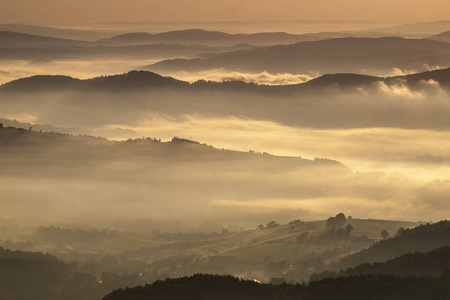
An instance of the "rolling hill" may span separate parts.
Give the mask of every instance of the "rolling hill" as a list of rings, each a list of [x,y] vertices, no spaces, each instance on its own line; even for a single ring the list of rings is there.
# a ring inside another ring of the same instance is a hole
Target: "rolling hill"
[[[108,39],[104,39],[97,41],[101,44],[108,45],[136,45],[162,43],[200,44],[203,45],[233,45],[242,43],[256,45],[292,44],[301,41],[309,41],[348,36],[348,34],[327,32],[314,34],[305,34],[299,35],[282,32],[267,32],[251,34],[233,34],[217,31],[208,31],[200,29],[186,29],[188,30],[172,31],[154,34],[143,32],[130,33],[119,35]]]
[[[62,76],[37,76],[16,80],[0,86],[0,104],[7,115],[19,109],[23,112],[23,105],[27,105],[27,111],[39,117],[37,123],[47,123],[70,127],[87,127],[96,128],[111,124],[116,128],[118,123],[128,125],[146,121],[149,115],[166,116],[179,119],[189,116],[221,118],[235,117],[276,122],[287,126],[304,126],[318,128],[343,128],[390,127],[424,129],[449,129],[450,123],[447,117],[448,108],[443,101],[438,101],[440,97],[445,97],[450,87],[450,68],[409,75],[385,78],[354,74],[335,74],[325,75],[302,84],[279,86],[261,85],[239,81],[215,82],[200,81],[191,83],[145,71],[133,71],[128,73],[83,80]],[[412,99],[431,99],[422,103],[424,109],[417,110],[411,101],[394,101],[403,98]],[[56,104],[61,108],[57,113],[53,108]],[[71,113],[73,109],[77,109],[78,115]],[[99,115],[92,112],[99,110],[103,113]]]
[[[323,194],[323,186],[329,186],[333,181],[353,175],[352,171],[340,163],[332,160],[318,158],[314,159],[276,156],[265,153],[235,151],[216,148],[185,139],[175,138],[168,142],[162,142],[154,138],[148,138],[115,142],[99,138],[30,131],[5,127],[0,129],[0,138],[2,175],[17,179],[13,185],[22,185],[42,177],[45,183],[38,185],[43,188],[48,184],[53,185],[53,180],[61,180],[61,184],[68,184],[71,190],[77,182],[103,182],[98,185],[87,184],[87,189],[92,188],[110,195],[104,202],[97,199],[96,193],[83,196],[79,193],[85,193],[85,189],[78,189],[69,195],[64,202],[59,202],[58,189],[34,193],[35,199],[27,205],[19,205],[10,200],[7,207],[28,215],[41,201],[54,201],[52,210],[56,219],[64,218],[70,209],[71,220],[88,212],[96,212],[94,223],[103,218],[107,219],[122,215],[123,211],[117,208],[136,210],[133,214],[137,217],[160,218],[165,215],[164,219],[169,220],[175,218],[182,220],[203,216],[217,220],[223,218],[224,222],[232,222],[246,215],[244,223],[265,220],[266,212],[255,212],[253,219],[245,207],[221,206],[219,199],[231,199],[238,202],[277,196],[294,197],[306,197]],[[12,191],[8,194],[12,200],[19,196],[21,192]],[[114,195],[110,194],[116,187],[123,191]],[[66,207],[67,201],[78,204],[76,209],[71,205]],[[318,175],[323,179],[319,182],[313,182]],[[227,210],[234,211],[233,215],[223,214]],[[298,211],[294,210],[286,215],[290,217]],[[108,203],[114,204],[108,208]]]
[[[384,34],[394,34],[400,36],[406,35],[412,37],[424,37],[440,33],[449,29],[450,27],[450,20],[441,20],[443,21],[432,22],[428,22],[414,23],[406,24],[375,29],[365,30],[367,32],[378,32]]]
[[[181,81],[168,77],[164,77],[151,72],[133,71],[125,74],[100,77],[86,80],[82,80],[66,76],[39,75],[13,81],[0,87],[0,90],[7,91],[42,91],[75,90],[90,90],[94,89],[101,90],[119,90],[142,89],[163,89],[167,88],[176,89],[188,87],[189,83]]]
[[[5,300],[28,299],[36,299],[40,300],[55,299],[70,299],[73,297],[99,297],[107,291],[102,290],[94,276],[86,273],[77,272],[75,268],[59,260],[55,257],[47,253],[15,251],[8,250],[0,247],[0,288],[0,297]]]
[[[197,274],[193,276],[168,279],[132,288],[118,289],[105,296],[102,300],[120,300],[131,299],[135,300],[154,299],[158,300],[168,298],[176,300],[213,299],[229,300],[233,299],[244,300],[250,299],[319,300],[336,300],[345,299],[350,300],[365,299],[374,300],[383,298],[391,300],[404,299],[412,299],[417,300],[426,298],[435,299],[445,299],[449,297],[450,291],[446,281],[449,275],[444,275],[438,278],[399,278],[392,276],[360,276],[344,277],[313,282],[307,285],[297,284],[283,284],[279,285],[263,284],[249,280],[243,280],[229,276],[224,276],[201,274]]]
[[[345,269],[349,267],[353,267],[363,263],[383,262],[407,253],[420,252],[426,252],[434,250],[441,247],[450,245],[450,221],[442,221],[437,223],[422,225],[412,229],[408,229],[402,232],[399,236],[382,241],[366,249],[342,259],[332,267],[337,268]]]
[[[438,70],[422,72],[409,75],[386,77],[379,77],[356,74],[350,74],[340,73],[323,75],[302,84],[278,86],[261,85],[239,81],[213,82],[201,80],[191,84],[187,82],[164,76],[148,71],[132,71],[124,74],[105,76],[82,80],[66,76],[39,75],[15,80],[0,86],[0,92],[19,92],[67,90],[125,90],[129,91],[135,89],[141,90],[166,89],[189,91],[195,92],[215,90],[233,92],[243,92],[247,91],[264,93],[283,94],[301,93],[311,91],[318,92],[329,87],[348,89],[354,89],[360,87],[370,87],[376,82],[383,82],[389,85],[401,82],[412,89],[420,88],[423,81],[433,80],[438,82],[443,87],[450,87],[450,68]]]
[[[160,156],[165,156],[172,157],[183,160],[192,157],[195,161],[200,160],[207,162],[212,161],[215,157],[219,160],[237,160],[237,161],[250,159],[256,162],[265,161],[270,166],[275,167],[276,163],[287,164],[299,167],[303,166],[328,167],[336,168],[338,172],[348,173],[350,170],[337,161],[317,158],[313,160],[304,159],[299,157],[291,157],[275,156],[265,153],[244,152],[221,149],[217,149],[211,146],[187,139],[175,137],[170,142],[162,142],[151,138],[120,141],[112,141],[102,138],[90,136],[76,136],[52,132],[39,132],[12,127],[0,127],[0,145],[6,153],[12,149],[18,149],[15,147],[26,147],[22,150],[31,151],[42,150],[41,155],[46,155],[46,146],[50,151],[52,147],[60,147],[65,148],[65,144],[74,145],[78,145],[77,148],[83,148],[92,155],[97,156],[96,151],[100,157],[106,155],[112,157],[119,157],[123,154],[119,152],[130,152],[132,158],[145,158],[152,154],[156,158]],[[74,148],[65,152],[61,152],[62,157],[69,155],[75,155],[78,150]],[[37,147],[33,149],[27,147]]]
[[[60,47],[79,46],[83,46],[90,45],[89,42],[74,40],[41,36],[36,35],[32,35],[7,31],[0,31],[0,48],[22,48],[45,47]]]
[[[86,30],[66,28],[58,28],[46,26],[41,26],[26,24],[8,24],[0,24],[0,31],[7,31],[21,33],[31,35],[36,35],[56,38],[67,39],[79,40],[92,41],[96,41],[103,38],[108,38],[112,36],[117,35],[117,32],[106,30]]]
[[[440,33],[427,38],[428,39],[438,41],[450,43],[450,31],[446,31],[441,33]]]
[[[195,72],[214,69],[223,68],[229,71],[252,72],[258,73],[264,71],[275,73],[310,74],[316,72],[323,74],[340,72],[341,73],[390,73],[394,67],[403,70],[423,70],[426,65],[446,67],[450,65],[450,44],[443,42],[419,39],[385,38],[370,39],[366,38],[343,38],[309,42],[302,42],[290,45],[283,45],[259,48],[250,50],[212,55],[208,58],[202,59],[181,59],[167,60],[139,68],[142,69],[166,74],[177,71]]]
[[[339,272],[339,276],[348,276],[366,274],[393,274],[399,276],[409,276],[413,275],[420,276],[438,276],[447,270],[450,271],[450,246],[444,246],[431,251],[423,253],[421,252],[407,253],[385,262],[369,264],[371,263],[362,264]],[[330,274],[327,272],[322,275],[329,277]]]
[[[114,59],[128,60],[133,59],[139,60],[146,59],[167,59],[177,57],[194,57],[211,53],[217,53],[241,50],[253,49],[254,47],[247,44],[240,44],[232,46],[222,46],[214,47],[199,45],[165,44],[140,45],[136,46],[101,46],[94,44],[83,46],[79,46],[76,41],[74,45],[67,43],[62,43],[52,47],[50,43],[43,43],[41,48],[34,45],[25,39],[19,44],[15,42],[8,44],[12,47],[0,47],[0,56],[5,60],[27,60],[35,62],[48,62],[60,60],[85,60],[89,61],[94,60],[101,60],[99,61]]]

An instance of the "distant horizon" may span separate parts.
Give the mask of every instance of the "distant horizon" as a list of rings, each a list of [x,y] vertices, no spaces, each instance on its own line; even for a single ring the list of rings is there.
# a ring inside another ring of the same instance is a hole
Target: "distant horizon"
[[[101,22],[39,22],[19,21],[11,22],[1,21],[0,25],[17,25],[46,27],[60,29],[103,31],[109,31],[117,33],[140,32],[157,33],[193,29],[198,29],[210,31],[219,31],[232,34],[239,33],[283,32],[294,34],[298,34],[328,32],[339,32],[367,30],[405,25],[406,23],[400,23],[369,21],[328,21],[306,20],[294,20],[290,21],[280,20],[244,21],[158,21],[111,21]],[[446,22],[446,20],[441,20],[440,22]]]
[[[291,0],[281,0],[277,2],[266,0],[247,0],[243,1],[227,0],[215,3],[204,0],[195,0],[187,2],[182,0],[159,1],[155,0],[146,1],[130,0],[124,5],[123,1],[113,0],[108,1],[102,0],[55,1],[51,0],[4,0],[0,5],[0,19],[5,22],[58,23],[94,23],[117,22],[188,22],[192,21],[201,22],[238,22],[247,21],[266,22],[276,20],[292,21],[303,20],[310,22],[361,22],[378,22],[402,24],[439,21],[448,18],[450,7],[450,2],[442,0],[437,0],[432,4],[417,0],[409,1],[369,0],[363,2],[352,0],[346,0],[338,3],[330,0],[324,0],[320,2],[309,0],[300,2]]]

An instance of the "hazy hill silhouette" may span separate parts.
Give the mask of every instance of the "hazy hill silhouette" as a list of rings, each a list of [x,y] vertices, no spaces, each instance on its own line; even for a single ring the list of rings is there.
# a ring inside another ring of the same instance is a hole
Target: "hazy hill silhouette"
[[[442,69],[430,71],[420,72],[414,74],[388,77],[379,77],[357,74],[344,74],[340,73],[334,74],[327,74],[311,80],[298,86],[301,86],[316,89],[332,86],[342,88],[344,89],[349,88],[364,87],[368,88],[373,87],[373,84],[377,82],[382,82],[388,85],[402,84],[412,89],[422,89],[424,82],[431,80],[439,82],[440,86],[446,88],[450,88],[450,68]]]
[[[56,75],[36,75],[34,76],[20,79],[12,81],[9,83],[0,86],[0,90],[9,91],[44,91],[66,89],[75,89],[80,87],[81,80],[73,78],[68,76]]]
[[[23,300],[34,299],[38,300],[87,299],[97,299],[110,290],[99,285],[94,275],[82,272],[72,265],[67,264],[52,255],[38,252],[13,251],[0,247],[0,298],[6,300]]]
[[[4,127],[0,129],[0,145],[6,153],[8,148],[17,150],[16,146],[23,147],[28,151],[34,151],[39,149],[47,151],[55,147],[63,147],[69,145],[73,148],[70,152],[77,153],[80,149],[84,149],[79,154],[85,155],[117,157],[121,157],[123,152],[126,152],[133,157],[148,157],[153,154],[156,157],[176,157],[180,159],[189,159],[193,158],[208,161],[208,160],[223,159],[235,160],[246,159],[258,161],[265,161],[268,167],[272,166],[274,167],[279,163],[290,163],[291,165],[302,166],[333,167],[345,173],[349,173],[349,169],[340,163],[334,160],[316,158],[313,160],[296,157],[275,156],[267,153],[244,152],[224,149],[220,149],[188,139],[175,137],[170,141],[166,142],[150,138],[121,141],[111,141],[104,138],[89,136],[75,136],[68,134],[64,134],[53,132],[39,132],[27,130],[20,128],[8,127]]]
[[[188,29],[184,30],[172,31],[154,34],[143,32],[139,32],[123,34],[107,39],[98,40],[99,43],[109,45],[127,45],[132,44],[136,45],[141,44],[166,43],[198,44],[209,45],[231,45],[243,43],[258,45],[290,44],[302,41],[310,41],[349,36],[348,34],[342,33],[325,32],[313,34],[293,34],[282,32],[268,32],[249,34],[233,34],[217,31],[210,31],[199,29]]]
[[[333,266],[334,269],[344,269],[366,263],[383,262],[407,253],[420,252],[426,252],[445,246],[450,246],[450,221],[442,221],[437,223],[422,225],[412,229],[408,229],[402,232],[399,236],[382,241],[366,249],[342,259]]]
[[[296,299],[301,300],[348,299],[375,299],[403,300],[410,299],[448,299],[450,289],[446,283],[448,279],[448,273],[436,278],[421,278],[413,277],[403,278],[390,275],[378,275],[342,277],[326,279],[308,284],[282,284],[278,285],[262,284],[249,280],[243,280],[230,276],[225,276],[201,274],[197,274],[189,277],[183,277],[156,281],[152,284],[132,288],[118,289],[105,296],[102,300],[120,300],[131,299],[135,300],[154,299],[186,299],[211,300],[216,299],[225,300],[240,299],[244,300],[261,299],[273,300],[277,299],[290,300]]]
[[[210,53],[219,53],[232,51],[253,49],[255,47],[247,44],[238,44],[231,46],[215,46],[195,45],[173,44],[157,44],[132,46],[128,45],[124,46],[100,46],[94,43],[83,46],[78,46],[78,42],[74,41],[75,45],[68,43],[64,43],[56,45],[48,43],[43,44],[40,46],[36,46],[25,38],[20,44],[16,42],[8,44],[5,48],[0,47],[0,58],[7,60],[29,60],[35,62],[45,61],[46,62],[58,60],[97,60],[120,59],[167,59],[177,57],[191,57],[204,56]]]
[[[185,116],[228,117],[232,116],[257,120],[271,121],[290,126],[309,126],[319,128],[392,127],[423,129],[447,129],[450,124],[447,117],[448,108],[440,99],[450,91],[450,69],[443,69],[410,75],[385,78],[353,74],[335,74],[325,75],[302,84],[273,86],[235,81],[215,82],[201,81],[190,83],[144,71],[134,71],[124,74],[81,80],[60,76],[37,76],[13,81],[0,86],[0,101],[12,111],[25,106],[34,114],[44,114],[45,118],[37,122],[64,124],[69,126],[98,128],[107,124],[134,124],[145,119],[144,114],[159,114],[179,119]],[[418,111],[413,101],[393,101],[397,99],[414,98],[425,98],[430,100],[423,103],[424,109]],[[104,113],[94,116],[93,112],[100,109]],[[56,102],[62,110],[57,112],[54,108]],[[79,115],[74,115],[69,111],[76,108]],[[375,112],[371,103],[377,103]],[[335,114],[337,108],[342,114]]]
[[[422,72],[418,73],[409,75],[401,76],[396,76],[384,79],[387,84],[397,83],[399,79],[407,84],[410,88],[414,88],[421,87],[420,82],[432,80],[439,82],[440,86],[447,88],[450,88],[450,68],[446,68],[448,69],[444,69]]]
[[[249,118],[255,120],[267,120],[290,126],[309,126],[318,128],[393,127],[423,129],[447,129],[449,125],[446,106],[437,97],[445,96],[450,88],[450,68],[410,75],[385,78],[351,74],[338,74],[326,75],[302,84],[279,86],[261,85],[239,81],[213,82],[201,81],[190,83],[159,75],[151,72],[135,71],[124,74],[81,80],[60,76],[36,76],[29,78],[16,80],[0,86],[0,100],[14,110],[25,105],[35,114],[43,112],[47,119],[39,122],[65,124],[69,126],[98,128],[107,124],[116,124],[119,120],[124,124],[131,124],[144,119],[144,113],[167,115],[177,119],[187,115],[214,117],[227,117],[232,116]],[[424,105],[429,108],[418,111],[412,101],[391,101],[395,98],[411,98],[430,98]],[[59,111],[54,110],[55,100],[63,110]],[[378,104],[375,112],[370,104],[373,100]],[[74,115],[69,111],[76,108],[79,115]],[[92,112],[100,110],[104,113],[94,116]],[[335,114],[336,109],[342,110],[342,114]],[[396,105],[401,105],[401,111],[397,111]]]
[[[378,32],[384,34],[394,34],[400,36],[407,35],[413,37],[423,36],[427,36],[439,33],[449,29],[450,27],[450,20],[441,20],[443,21],[431,22],[427,22],[407,24],[400,25],[380,28],[365,30],[363,32]]]
[[[80,135],[97,136],[101,136],[107,138],[116,138],[114,139],[123,138],[128,138],[131,136],[136,136],[138,135],[136,131],[129,129],[114,128],[102,130],[89,129],[77,127],[59,127],[48,124],[41,124],[20,122],[16,120],[12,120],[8,119],[0,118],[0,123],[2,123],[4,127],[11,127],[27,129],[31,127],[36,131],[51,132],[57,132],[65,134]]]
[[[129,289],[120,289],[113,292],[104,297],[103,300],[116,300],[133,299],[137,300],[146,299],[171,299],[175,300],[180,299],[193,299],[206,300],[219,299],[223,300],[232,299],[299,299],[306,294],[306,288],[302,286],[283,286],[277,287],[266,284],[262,284],[249,280],[241,280],[232,276],[225,276],[201,274],[197,274],[192,276],[164,280]]]
[[[36,35],[57,38],[93,41],[97,41],[98,39],[105,38],[113,36],[118,33],[113,31],[103,30],[86,30],[78,29],[58,28],[45,26],[41,26],[25,24],[0,24],[0,31],[8,31],[27,34],[30,35]]]
[[[389,77],[385,78],[365,75],[340,73],[324,75],[301,84],[278,86],[262,85],[240,81],[213,82],[201,80],[191,84],[187,82],[163,76],[147,71],[134,71],[117,75],[105,76],[84,80],[76,79],[68,76],[48,75],[39,75],[15,80],[0,86],[0,92],[21,92],[67,90],[122,90],[126,91],[135,90],[149,90],[162,89],[190,91],[195,92],[216,90],[220,91],[239,92],[245,91],[261,93],[286,94],[309,92],[319,92],[323,89],[330,87],[348,89],[362,87],[371,88],[375,82],[383,82],[387,84],[398,84],[399,80],[411,88],[419,88],[421,82],[431,80],[438,81],[442,87],[450,87],[450,68],[438,70],[422,72],[410,75]]]
[[[26,34],[7,31],[0,31],[0,42],[1,48],[16,48],[25,47],[29,48],[36,47],[42,47],[81,46],[85,46],[91,44],[88,42],[74,40],[33,35]]]
[[[167,142],[152,138],[144,138],[122,141],[111,141],[99,138],[69,135],[11,128],[0,128],[0,162],[2,166],[2,176],[13,179],[10,189],[19,193],[10,192],[4,210],[9,209],[11,216],[35,215],[33,211],[45,203],[52,202],[53,220],[53,224],[80,223],[87,211],[98,220],[112,219],[132,213],[135,218],[162,218],[166,220],[190,220],[199,218],[205,220],[221,220],[249,222],[262,217],[260,213],[226,206],[214,206],[214,199],[231,199],[244,202],[250,199],[264,199],[269,196],[275,201],[283,197],[322,197],[329,194],[329,188],[342,189],[333,184],[353,176],[353,172],[345,166],[335,161],[324,159],[304,159],[300,157],[285,157],[250,151],[239,151],[220,149],[193,141],[177,138]],[[27,201],[27,205],[15,200],[20,198],[20,188],[39,182],[39,178],[44,179],[44,186],[40,185],[41,190],[56,188],[54,182],[61,180],[70,185],[76,184],[76,190],[67,194],[66,201],[61,201],[59,190],[54,194],[39,194]],[[41,211],[32,221],[39,224],[49,224],[41,221],[48,220],[46,211]],[[117,196],[110,189],[117,184],[126,191]],[[91,194],[87,192],[93,185],[98,192]],[[101,118],[102,110],[94,110],[94,114]],[[118,118],[126,109],[113,116]],[[89,184],[87,191],[82,184]],[[290,213],[298,215],[298,209]],[[113,207],[108,208],[109,203],[114,203]],[[104,182],[99,187],[96,182]]]
[[[0,286],[3,293],[7,289],[13,289],[19,291],[23,281],[33,285],[35,289],[39,289],[39,287],[42,283],[42,288],[48,285],[57,285],[57,282],[51,282],[53,280],[65,281],[69,271],[69,267],[55,257],[48,254],[33,252],[11,251],[0,247],[0,272],[2,280],[0,280]],[[58,274],[58,278],[54,276]]]
[[[368,72],[375,71],[391,72],[393,68],[399,68],[405,70],[423,70],[426,66],[450,66],[450,44],[442,42],[423,39],[384,38],[342,38],[309,42],[302,42],[290,45],[282,45],[258,48],[251,50],[238,51],[213,55],[205,59],[185,59],[167,60],[143,67],[139,69],[163,73],[169,73],[175,71],[198,71],[223,68],[229,71],[257,72],[305,74],[315,71],[322,74],[342,72],[347,73],[360,73],[364,70]]]
[[[99,77],[86,80],[77,79],[67,76],[38,75],[22,79],[15,80],[4,85],[0,86],[0,90],[7,91],[25,91],[23,92],[42,91],[77,90],[82,91],[95,89],[100,90],[119,90],[142,89],[168,88],[173,89],[185,88],[189,86],[189,83],[177,80],[170,77],[164,77],[151,72],[137,71],[133,71],[124,74]]]
[[[145,72],[133,71],[125,74],[103,77],[99,77],[89,80],[85,81],[89,87],[96,88],[107,88],[114,89],[114,87],[129,89],[150,88],[160,87],[167,88],[184,88],[190,85],[189,83],[182,81],[169,77],[164,77],[155,73],[149,72]]]
[[[0,56],[6,60],[18,60],[49,61],[61,59],[66,59],[70,60],[79,59],[98,59],[102,60],[114,58],[141,59],[166,59],[176,57],[189,57],[212,53],[218,53],[248,49],[252,49],[255,47],[245,43],[233,44],[222,46],[207,46],[203,44],[163,43],[159,42],[141,43],[125,42],[118,45],[111,45],[92,41],[76,40],[28,34],[9,31],[0,31]],[[169,40],[177,41],[177,37]]]
[[[439,41],[450,43],[450,31],[447,31],[440,33],[436,35],[430,36],[432,37],[427,37],[427,39]],[[449,26],[450,28],[450,25]]]
[[[311,80],[301,85],[309,87],[310,88],[319,89],[324,87],[333,86],[344,88],[352,88],[360,86],[369,86],[375,82],[379,81],[383,81],[383,78],[379,77],[363,75],[355,74],[345,74],[339,73],[337,74],[327,74]]]
[[[434,275],[434,276],[442,274],[445,270],[450,270],[450,246],[444,246],[428,252],[423,253],[421,252],[417,252],[404,254],[394,259],[382,263],[364,264],[347,270],[339,274],[346,276],[362,274],[381,274],[410,275]]]
[[[331,272],[327,271],[317,274],[313,274],[309,280],[316,280],[329,277],[346,276],[369,274],[393,274],[399,276],[408,276],[412,275],[421,276],[436,276],[440,275],[445,271],[450,270],[450,246],[444,246],[428,252],[423,253],[421,252],[408,253],[387,261],[386,262],[368,263],[364,263],[357,266],[336,272]]]

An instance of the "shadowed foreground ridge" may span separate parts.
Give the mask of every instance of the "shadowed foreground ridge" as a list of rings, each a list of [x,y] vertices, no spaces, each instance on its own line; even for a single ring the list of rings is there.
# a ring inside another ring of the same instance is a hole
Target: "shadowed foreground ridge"
[[[341,268],[349,267],[364,263],[368,263],[384,261],[391,259],[404,254],[418,251],[423,252],[428,251],[445,246],[450,245],[450,221],[442,221],[435,224],[422,225],[412,229],[407,229],[398,236],[375,244],[369,248],[344,258],[336,264]]]
[[[417,252],[404,254],[394,259],[383,262],[377,262],[372,264],[368,263],[363,263],[353,268],[348,268],[346,271],[342,270],[338,273],[326,271],[320,274],[313,274],[310,278],[311,281],[322,279],[329,277],[348,276],[358,275],[379,274],[403,276],[407,276],[412,275],[421,276],[425,275],[430,276],[437,276],[448,270],[450,265],[450,246],[445,246],[426,253]]]
[[[298,284],[282,284],[278,285],[262,284],[248,280],[243,280],[230,276],[209,275],[197,274],[193,276],[174,279],[167,279],[163,281],[157,281],[152,284],[133,288],[119,289],[104,297],[103,300],[126,300],[161,299],[196,299],[207,300],[220,299],[224,300],[233,299],[281,299],[285,300],[298,299],[388,299],[447,299],[450,295],[450,287],[447,283],[450,278],[450,272],[445,272],[441,277],[396,277],[392,275],[368,275],[334,278],[314,282],[308,285]]]

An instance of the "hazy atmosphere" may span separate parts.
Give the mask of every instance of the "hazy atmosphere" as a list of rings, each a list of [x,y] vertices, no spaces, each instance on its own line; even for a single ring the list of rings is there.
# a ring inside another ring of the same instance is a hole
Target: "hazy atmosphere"
[[[450,2],[446,1],[292,1],[204,1],[0,0],[0,285],[1,300],[26,300],[257,299],[448,299],[450,266],[450,153]]]
[[[217,2],[202,0],[187,1],[179,0],[162,1],[158,0],[143,1],[139,0],[123,1],[118,0],[108,1],[104,0],[78,1],[71,0],[65,1],[43,0],[22,0],[18,1],[4,0],[0,6],[2,20],[9,22],[81,23],[128,22],[163,22],[186,21],[204,22],[221,21],[237,21],[244,22],[277,20],[290,21],[352,22],[350,21],[407,23],[446,20],[450,5],[447,1],[441,0],[433,1],[432,5],[423,1],[399,1],[371,0],[362,2],[353,0],[339,1],[306,1],[282,0],[277,2],[266,0],[262,1],[250,0],[242,1],[228,0]]]

